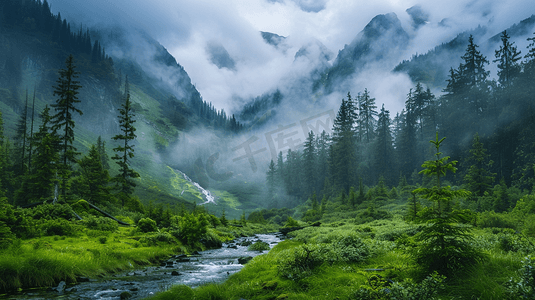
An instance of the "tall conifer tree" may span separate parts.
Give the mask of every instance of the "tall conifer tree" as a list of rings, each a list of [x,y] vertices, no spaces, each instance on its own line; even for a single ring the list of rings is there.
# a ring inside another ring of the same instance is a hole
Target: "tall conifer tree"
[[[60,171],[62,182],[61,188],[64,200],[66,196],[67,182],[71,172],[71,164],[76,162],[76,157],[79,153],[74,145],[74,131],[75,123],[73,113],[83,115],[82,111],[75,106],[80,101],[77,96],[81,87],[78,80],[80,72],[75,71],[74,58],[70,54],[65,63],[67,68],[59,70],[59,77],[54,88],[54,96],[58,96],[56,103],[51,105],[55,109],[56,113],[51,118],[52,130],[59,134],[61,142],[60,147],[61,157],[60,162],[61,166]]]
[[[134,156],[134,146],[132,142],[136,137],[135,133],[136,129],[133,125],[136,121],[135,121],[130,99],[128,80],[125,81],[125,101],[119,109],[119,125],[121,133],[112,137],[113,140],[123,143],[112,149],[117,153],[112,157],[119,166],[119,174],[114,178],[118,185],[120,199],[123,207],[130,197],[136,185],[132,178],[137,178],[141,175],[130,167],[130,161]]]

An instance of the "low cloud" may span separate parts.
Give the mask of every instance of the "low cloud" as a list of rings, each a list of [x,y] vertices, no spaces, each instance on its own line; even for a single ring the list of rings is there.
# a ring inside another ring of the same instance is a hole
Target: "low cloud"
[[[394,12],[414,39],[406,53],[400,53],[399,59],[408,59],[415,53],[424,53],[438,45],[454,38],[459,32],[480,26],[487,26],[490,36],[535,13],[535,2],[528,0],[499,1],[495,0],[460,0],[448,1],[383,0],[370,2],[347,0],[231,0],[227,1],[193,0],[174,1],[114,0],[49,0],[53,12],[61,12],[63,17],[91,26],[119,26],[142,29],[165,46],[185,69],[205,100],[231,113],[239,111],[243,103],[236,103],[234,99],[249,99],[273,90],[287,84],[322,61],[309,59],[308,64],[294,63],[296,52],[304,45],[313,41],[318,41],[335,54],[352,40],[375,15]],[[391,101],[386,106],[394,113],[399,110],[399,102],[405,99],[386,100],[394,97],[398,88],[407,88],[406,78],[385,73],[390,70],[386,67],[376,76],[355,78],[354,83],[366,85],[376,96],[378,103]],[[206,46],[214,43],[224,48],[235,63],[234,69],[220,68],[213,63]],[[405,10],[418,4],[428,15],[428,23],[416,30],[412,29],[410,17]],[[272,32],[286,37],[286,51],[281,51],[263,41],[259,31]],[[381,82],[373,84],[369,78],[376,78]],[[359,85],[354,90],[362,90]],[[399,93],[406,94],[408,89]],[[383,80],[387,75],[390,80]]]

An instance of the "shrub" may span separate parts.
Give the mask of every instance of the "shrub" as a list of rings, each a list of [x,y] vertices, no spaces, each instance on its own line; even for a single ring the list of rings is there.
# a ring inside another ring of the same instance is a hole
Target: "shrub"
[[[298,221],[297,221],[291,217],[288,217],[288,218],[284,226],[285,227],[299,227],[299,225]]]
[[[72,208],[67,204],[46,204],[37,206],[31,210],[31,216],[35,219],[66,219],[68,220],[74,217],[72,212]]]
[[[259,251],[270,250],[270,247],[268,243],[262,241],[258,241],[248,246],[248,250],[251,251]]]
[[[366,259],[370,252],[368,246],[362,242],[362,240],[355,234],[348,235],[342,236],[340,238],[331,244],[332,253],[333,251],[337,256],[337,260],[342,261],[360,262]]]
[[[325,257],[323,254],[326,252],[324,248],[317,245],[301,245],[301,246],[281,251],[277,262],[279,275],[287,279],[298,280],[311,275],[313,270],[325,262]]]
[[[479,227],[484,228],[508,228],[515,229],[515,225],[513,221],[511,221],[507,214],[499,213],[492,211],[488,211],[480,214],[478,223]]]
[[[149,218],[143,218],[138,221],[137,225],[140,231],[143,232],[147,233],[148,232],[152,232],[157,231],[157,229],[156,222],[153,220]]]
[[[522,260],[522,266],[519,272],[519,278],[513,279],[512,277],[506,284],[508,299],[535,299],[535,264],[533,260],[529,255]]]
[[[82,223],[89,229],[95,230],[106,231],[115,232],[118,228],[119,227],[117,222],[109,218],[104,217],[100,217],[88,216],[82,220]]]
[[[414,283],[410,280],[407,280],[401,283],[393,282],[390,280],[385,279],[379,275],[373,275],[369,277],[365,285],[361,286],[359,290],[354,295],[355,299],[407,299],[437,299],[437,295],[440,290],[444,289],[444,283],[445,277],[436,273],[428,276],[419,284]]]
[[[52,236],[56,235],[63,236],[71,236],[75,234],[76,230],[76,226],[70,221],[63,219],[53,219],[51,220],[47,220],[43,222],[42,227],[43,233],[48,236]]]

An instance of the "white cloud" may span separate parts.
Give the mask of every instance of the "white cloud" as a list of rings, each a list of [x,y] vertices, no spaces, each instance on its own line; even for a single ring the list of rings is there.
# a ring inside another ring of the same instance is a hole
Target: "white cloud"
[[[232,102],[232,96],[237,95],[244,98],[258,96],[293,78],[295,74],[308,69],[301,64],[292,64],[295,52],[304,44],[314,39],[321,41],[327,48],[336,53],[352,40],[375,15],[395,12],[408,30],[409,18],[404,11],[419,2],[430,17],[428,25],[415,33],[415,39],[408,53],[400,54],[400,58],[409,58],[413,52],[424,53],[438,44],[449,41],[461,31],[482,25],[490,28],[489,32],[494,34],[535,13],[535,2],[531,0],[512,0],[508,1],[486,0],[421,1],[411,0],[381,0],[377,1],[347,0],[230,0],[226,1],[204,0],[157,1],[135,0],[48,0],[54,12],[61,11],[63,17],[92,26],[115,24],[141,28],[146,31],[167,48],[184,67],[204,99],[227,111],[236,112],[241,104]],[[236,72],[218,68],[211,63],[205,49],[209,41],[215,41],[224,46],[236,63]],[[289,48],[286,52],[280,51],[262,41],[259,31],[266,31],[289,37],[287,41]],[[387,92],[406,86],[405,79],[393,77],[389,87],[384,80],[375,95],[378,103],[390,101],[380,97],[393,97],[394,93]],[[395,115],[398,104],[386,105]],[[446,27],[438,24],[447,18]]]

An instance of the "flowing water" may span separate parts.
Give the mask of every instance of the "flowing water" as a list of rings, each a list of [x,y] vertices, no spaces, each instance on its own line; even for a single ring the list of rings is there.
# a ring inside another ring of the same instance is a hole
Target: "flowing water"
[[[164,291],[176,284],[182,284],[194,287],[208,283],[219,283],[225,281],[230,275],[239,271],[243,266],[237,260],[242,257],[261,255],[261,252],[247,250],[247,246],[239,245],[247,241],[252,242],[259,240],[269,243],[271,247],[281,241],[281,235],[275,234],[259,234],[253,237],[239,238],[231,243],[224,243],[222,248],[201,252],[197,255],[189,256],[175,256],[160,265],[113,275],[99,280],[94,279],[71,286],[63,287],[58,291],[48,289],[25,291],[15,295],[11,295],[6,299],[120,299],[120,295],[125,292],[130,293],[132,299],[140,299],[148,297],[160,291]]]

